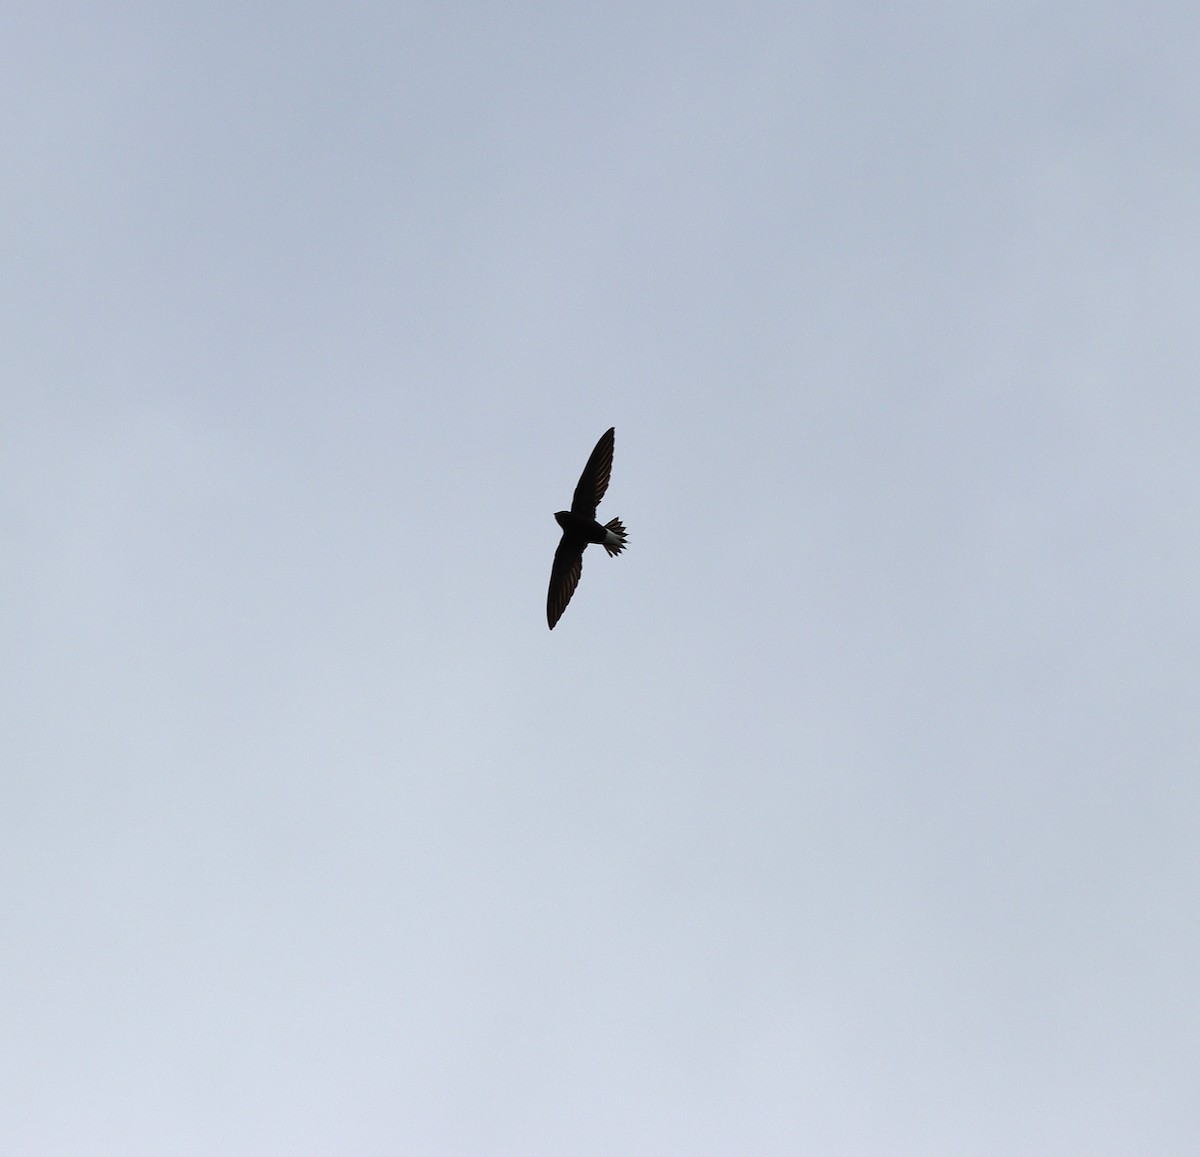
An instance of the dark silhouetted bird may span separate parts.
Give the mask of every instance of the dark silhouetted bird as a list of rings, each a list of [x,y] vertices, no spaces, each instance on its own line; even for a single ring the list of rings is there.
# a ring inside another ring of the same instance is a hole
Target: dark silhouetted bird
[[[626,546],[626,531],[619,518],[614,518],[603,526],[595,519],[596,510],[608,487],[611,473],[615,428],[610,428],[599,439],[588,460],[575,490],[570,510],[557,512],[554,516],[563,531],[554,559],[547,600],[547,616],[550,629],[554,628],[576,589],[582,570],[582,554],[589,543],[601,544],[610,555],[618,555]]]

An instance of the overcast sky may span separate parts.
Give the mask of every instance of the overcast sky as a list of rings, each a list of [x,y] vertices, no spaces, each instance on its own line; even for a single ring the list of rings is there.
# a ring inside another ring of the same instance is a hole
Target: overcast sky
[[[14,3],[0,13],[0,1150],[16,1154],[433,1154],[1192,1155],[1200,1151],[1200,14],[1184,3],[296,3]],[[596,438],[613,424],[617,451],[602,518],[622,517],[631,543],[618,559],[590,549],[577,594],[553,634],[544,619],[556,524]]]

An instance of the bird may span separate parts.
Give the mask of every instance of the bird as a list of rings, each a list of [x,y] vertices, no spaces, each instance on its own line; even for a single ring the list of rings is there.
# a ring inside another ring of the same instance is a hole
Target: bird
[[[609,485],[613,456],[615,427],[610,427],[599,439],[587,461],[574,492],[570,510],[556,512],[554,517],[563,532],[554,558],[547,599],[547,617],[549,628],[553,630],[573,595],[581,575],[583,552],[590,543],[602,544],[611,557],[625,550],[627,534],[620,518],[614,518],[602,526],[596,519],[596,510]]]

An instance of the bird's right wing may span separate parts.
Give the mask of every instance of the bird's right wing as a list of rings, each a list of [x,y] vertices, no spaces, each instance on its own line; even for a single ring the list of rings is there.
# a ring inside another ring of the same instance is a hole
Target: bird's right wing
[[[609,485],[613,456],[615,428],[609,428],[601,437],[594,448],[583,471],[574,493],[571,509],[573,513],[592,518]]]
[[[574,593],[581,575],[583,544],[571,540],[570,536],[564,534],[556,551],[550,581],[547,600],[547,615],[549,627],[552,630],[558,621]]]

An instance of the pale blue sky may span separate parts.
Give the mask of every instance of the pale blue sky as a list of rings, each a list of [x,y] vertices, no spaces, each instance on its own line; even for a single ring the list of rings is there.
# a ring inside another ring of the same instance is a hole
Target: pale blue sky
[[[1188,1154],[1200,1148],[1200,767],[1200,390],[1199,16],[1180,4],[381,4],[9,4],[1,16],[0,311],[0,1150],[43,1154]],[[617,560],[590,550],[579,590],[553,635],[543,617],[556,525],[593,443],[612,424],[617,452],[604,514],[625,520],[631,545]]]

